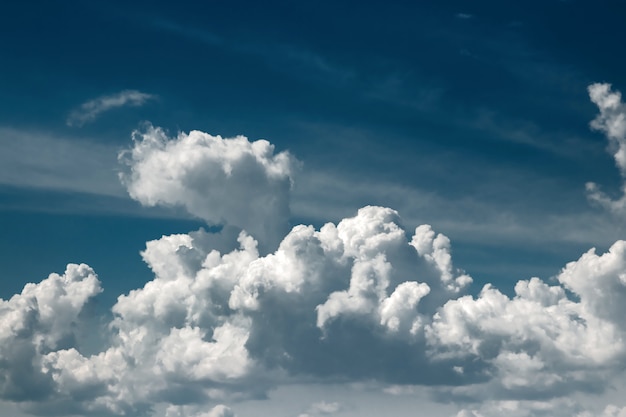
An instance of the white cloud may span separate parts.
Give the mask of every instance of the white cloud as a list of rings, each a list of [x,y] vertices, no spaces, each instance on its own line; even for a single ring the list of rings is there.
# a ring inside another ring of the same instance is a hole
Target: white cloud
[[[561,285],[551,286],[536,278],[518,283],[512,299],[487,285],[478,298],[460,296],[446,287],[449,261],[434,263],[430,248],[437,239],[423,226],[410,241],[395,221],[397,214],[389,209],[369,207],[336,226],[328,224],[320,231],[299,225],[285,238],[276,252],[260,258],[252,238],[242,233],[239,238],[240,248],[223,255],[206,247],[206,232],[168,236],[149,243],[143,256],[156,274],[155,280],[119,299],[114,309],[116,335],[112,346],[98,355],[83,358],[75,349],[62,349],[43,355],[43,367],[53,377],[58,395],[74,398],[87,387],[107,389],[85,403],[85,409],[115,412],[146,409],[152,398],[181,402],[182,392],[192,396],[185,401],[223,401],[245,395],[254,383],[263,391],[276,382],[258,380],[278,368],[294,374],[323,376],[328,372],[353,378],[395,379],[370,362],[382,346],[397,353],[409,348],[410,356],[395,358],[415,377],[425,366],[451,372],[476,383],[450,388],[450,395],[471,396],[477,400],[496,393],[503,398],[544,395],[559,397],[562,393],[597,389],[603,381],[610,379],[616,364],[625,359],[620,324],[621,311],[600,306],[619,306],[621,275],[624,269],[624,242],[617,242],[606,255],[596,256],[592,251],[566,266],[558,278]],[[450,298],[442,308],[420,305],[436,287]],[[338,359],[346,363],[329,372],[328,366]],[[337,294],[345,294],[344,301],[331,308]],[[418,340],[425,323],[427,346]],[[569,300],[564,289],[574,292],[580,301]],[[585,280],[597,283],[593,290],[583,284]],[[342,322],[335,330],[328,317]],[[419,360],[414,366],[400,362]],[[349,289],[332,291],[338,285]],[[351,357],[357,350],[361,352],[358,358]],[[434,357],[426,355],[429,346]]]
[[[143,105],[146,101],[151,100],[156,98],[156,96],[135,90],[124,90],[115,94],[102,96],[86,102],[76,109],[71,111],[66,121],[66,125],[80,127],[87,123],[95,120],[100,114],[113,109],[125,106],[130,106],[137,107]]]
[[[626,300],[626,241],[617,241],[607,253],[599,256],[592,250],[567,265],[556,278],[561,285],[550,286],[537,278],[517,283],[514,297],[510,298],[489,285],[485,286],[477,298],[467,296],[448,301],[434,317],[433,323],[427,328],[428,341],[436,357],[451,359],[458,366],[473,366],[482,362],[484,366],[478,369],[488,378],[485,387],[475,386],[459,387],[455,392],[460,395],[474,395],[476,399],[488,392],[499,392],[502,397],[523,395],[529,397],[558,396],[565,392],[595,390],[606,385],[615,374],[616,364],[626,361],[626,353],[622,306]],[[575,297],[568,297],[566,290],[570,291]]]
[[[229,224],[245,229],[264,244],[274,247],[287,230],[289,215],[289,193],[297,161],[288,152],[274,153],[274,146],[264,140],[250,141],[242,136],[226,139],[194,130],[188,134],[181,133],[175,138],[169,139],[163,130],[150,126],[143,132],[133,132],[134,148],[120,154],[120,159],[129,169],[120,176],[131,197],[146,206],[165,205],[184,207],[189,213],[206,221],[210,224]]]
[[[622,177],[622,196],[617,199],[613,199],[605,193],[601,191],[598,185],[592,182],[588,182],[586,186],[589,198],[600,205],[616,213],[622,213],[626,212],[626,107],[621,100],[621,93],[618,91],[611,91],[611,85],[606,83],[596,83],[589,86],[588,90],[591,100],[598,106],[600,113],[591,123],[591,127],[604,133],[609,141],[609,150],[613,155],[617,167]]]
[[[286,373],[297,379],[337,377],[355,381],[379,380],[400,387],[407,384],[442,384],[435,391],[450,398],[497,399],[493,404],[465,410],[463,416],[487,416],[505,409],[518,416],[542,415],[544,405],[566,394],[603,389],[626,359],[623,313],[626,260],[626,242],[617,242],[605,255],[590,251],[565,267],[552,286],[536,278],[517,283],[514,297],[508,297],[489,285],[476,297],[462,295],[463,286],[469,278],[453,267],[448,238],[420,225],[412,237],[406,235],[394,210],[380,207],[364,207],[355,216],[317,230],[309,226],[296,226],[273,253],[261,257],[251,236],[239,232],[238,249],[225,242],[235,236],[227,228],[219,237],[203,231],[167,236],[149,243],[142,255],[156,276],[143,287],[120,297],[113,309],[111,345],[88,357],[68,338],[85,301],[100,291],[97,279],[87,266],[70,266],[64,277],[54,275],[38,284],[29,284],[21,294],[3,303],[2,338],[20,338],[28,348],[15,351],[9,343],[0,353],[16,365],[3,371],[2,398],[20,401],[38,385],[42,393],[35,412],[49,407],[42,394],[53,395],[55,406],[83,414],[127,414],[147,412],[155,402],[178,404],[167,410],[195,417],[205,412],[196,406],[256,397],[282,381]],[[321,403],[307,415],[337,412],[335,403]],[[10,376],[19,368],[25,376],[19,397],[20,381]],[[208,413],[227,416],[230,410],[218,408]],[[24,374],[23,361],[38,364]]]
[[[155,274],[155,278],[143,287],[120,297],[113,309],[111,345],[98,354],[85,356],[73,345],[52,348],[40,353],[40,365],[59,403],[72,404],[82,413],[139,413],[149,409],[154,400],[182,404],[229,401],[260,395],[282,379],[276,377],[284,372],[301,377],[322,377],[328,374],[358,379],[362,377],[399,381],[370,358],[377,350],[392,348],[400,355],[386,358],[386,362],[409,360],[416,352],[418,361],[425,361],[423,345],[419,338],[423,320],[428,321],[434,306],[421,307],[421,299],[430,296],[428,288],[449,293],[441,273],[430,260],[419,255],[398,223],[397,213],[387,208],[367,207],[336,225],[329,223],[318,231],[311,227],[297,226],[284,239],[274,253],[260,257],[254,240],[243,231],[238,235],[239,248],[216,252],[216,238],[204,231],[168,236],[148,243],[142,255]],[[366,308],[352,308],[353,299],[333,317],[333,323],[323,323],[324,332],[316,326],[323,307],[329,305],[335,293],[356,291]],[[373,285],[371,296],[367,277],[373,267],[387,269],[387,275]],[[336,406],[332,403],[319,403],[315,413],[330,413]],[[351,355],[364,344],[371,344],[374,350],[359,357]],[[221,239],[230,239],[233,235],[225,229]],[[420,379],[417,365],[408,367]],[[343,365],[335,368],[335,360],[344,361]]]
[[[233,417],[235,412],[221,404],[208,411],[204,407],[264,396],[272,388],[283,383],[334,380],[350,382],[374,381],[391,387],[391,393],[410,392],[400,388],[427,385],[442,399],[470,403],[457,417],[571,415],[585,413],[577,403],[563,399],[580,392],[599,392],[609,387],[626,362],[626,327],[623,323],[626,301],[626,241],[618,241],[601,256],[592,249],[564,267],[551,284],[536,278],[517,282],[514,296],[508,296],[488,283],[477,296],[465,295],[473,279],[454,266],[449,238],[422,224],[409,235],[395,209],[366,205],[353,216],[320,227],[297,225],[283,236],[289,216],[289,192],[297,161],[286,152],[275,154],[271,143],[239,137],[227,139],[196,131],[169,139],[162,130],[150,127],[144,133],[136,133],[134,147],[120,156],[128,168],[121,176],[131,196],[145,205],[178,205],[211,224],[225,225],[219,233],[195,232],[165,236],[148,243],[141,256],[154,273],[154,280],[118,298],[102,351],[88,355],[75,340],[75,331],[86,303],[101,291],[97,276],[87,265],[69,265],[64,276],[53,274],[38,284],[28,284],[22,293],[0,303],[0,375],[0,399],[26,403],[33,413],[100,415],[138,415],[150,413],[155,403],[165,403],[167,417]],[[311,405],[304,415],[334,414],[342,411],[339,402],[322,402]],[[623,415],[623,409],[608,407],[602,417]]]
[[[0,298],[0,396],[4,399],[19,401],[37,400],[44,398],[52,392],[52,381],[48,375],[40,369],[41,357],[48,352],[71,347],[76,343],[76,328],[80,318],[80,314],[87,302],[101,291],[100,283],[93,270],[86,265],[69,264],[64,275],[52,274],[38,284],[27,284],[22,292],[5,301]]]
[[[598,417],[626,417],[626,407],[620,407],[613,405],[608,405]],[[592,417],[591,413],[581,413],[578,417]]]

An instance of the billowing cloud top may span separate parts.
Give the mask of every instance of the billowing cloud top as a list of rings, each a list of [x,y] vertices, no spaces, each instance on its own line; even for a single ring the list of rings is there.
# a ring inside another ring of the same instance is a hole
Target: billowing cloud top
[[[289,193],[294,172],[298,164],[296,159],[286,152],[274,154],[274,146],[264,140],[250,141],[242,136],[227,139],[194,130],[188,134],[182,133],[170,140],[162,129],[149,126],[142,132],[133,132],[134,145],[132,149],[120,155],[120,159],[129,169],[120,175],[131,197],[149,207],[160,204],[182,206],[191,214],[204,220],[211,225],[232,225],[246,230],[262,243],[275,248],[288,229],[289,213]]]
[[[603,391],[622,377],[626,358],[626,241],[616,241],[605,254],[592,249],[566,265],[551,283],[535,278],[519,281],[510,296],[488,283],[476,296],[468,292],[473,279],[453,264],[450,239],[425,224],[407,232],[397,212],[387,207],[365,206],[353,216],[320,228],[299,224],[278,239],[288,219],[288,195],[296,160],[287,153],[276,154],[268,141],[249,142],[245,137],[226,139],[196,131],[169,139],[161,129],[151,127],[135,135],[134,147],[121,156],[128,169],[121,176],[131,196],[146,205],[178,205],[211,224],[227,225],[218,233],[199,231],[167,236],[148,242],[141,256],[155,275],[149,283],[118,298],[101,351],[88,354],[77,334],[84,307],[102,290],[94,271],[86,265],[69,265],[64,275],[53,274],[38,284],[27,284],[22,293],[0,303],[0,398],[22,404],[31,413],[132,416],[149,414],[157,402],[166,404],[166,417],[227,417],[235,414],[225,403],[263,396],[276,385],[310,381],[375,381],[382,386],[430,386],[439,398],[467,404],[457,417],[522,416],[592,417],[571,398],[576,393]],[[323,415],[341,411],[340,403],[320,402],[311,406],[304,415]],[[602,106],[610,109],[614,101],[602,87],[593,87]],[[615,115],[594,121],[614,137]],[[626,408],[610,406],[599,412],[602,417],[623,416]],[[260,252],[257,238],[277,243]]]

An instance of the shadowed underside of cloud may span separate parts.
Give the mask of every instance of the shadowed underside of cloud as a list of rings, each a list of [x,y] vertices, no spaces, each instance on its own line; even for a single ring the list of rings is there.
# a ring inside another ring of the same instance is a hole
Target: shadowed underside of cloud
[[[143,105],[146,101],[155,99],[156,96],[135,90],[124,90],[116,94],[101,96],[86,102],[77,108],[71,111],[66,121],[67,126],[80,127],[94,120],[103,113],[116,108],[127,106],[138,107]]]
[[[295,382],[336,380],[348,382],[376,381],[383,386],[429,385],[441,401],[467,404],[457,417],[524,416],[592,416],[570,398],[574,393],[601,393],[622,376],[626,358],[626,241],[616,241],[606,253],[598,254],[593,248],[565,266],[550,284],[538,278],[519,281],[510,297],[488,283],[475,297],[467,293],[473,279],[453,265],[450,240],[427,224],[406,231],[397,212],[387,207],[365,206],[353,216],[317,228],[300,224],[278,238],[278,232],[287,225],[289,192],[296,160],[287,153],[277,153],[268,141],[249,142],[245,137],[226,139],[197,131],[168,138],[163,131],[151,127],[135,136],[134,147],[120,157],[127,167],[121,177],[131,196],[146,205],[179,205],[208,222],[225,226],[217,234],[200,230],[149,241],[141,255],[154,274],[154,280],[118,298],[107,332],[107,345],[99,352],[87,355],[77,334],[85,307],[101,290],[96,274],[86,265],[69,265],[64,275],[54,274],[0,304],[0,398],[21,404],[33,414],[148,415],[157,403],[168,404],[167,417],[223,417],[235,415],[224,403],[265,396],[272,387]],[[331,414],[340,411],[339,403],[321,403],[313,404],[305,415]],[[597,414],[603,417],[624,416],[626,410],[611,406]],[[259,251],[259,240],[268,242],[265,251]]]

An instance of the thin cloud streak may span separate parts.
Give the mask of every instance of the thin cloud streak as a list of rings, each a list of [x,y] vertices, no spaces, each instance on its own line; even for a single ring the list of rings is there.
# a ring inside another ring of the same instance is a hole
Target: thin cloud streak
[[[71,127],[81,127],[87,123],[94,121],[99,116],[103,113],[113,109],[126,106],[139,107],[149,100],[156,99],[155,95],[144,93],[137,90],[124,90],[119,93],[97,97],[84,103],[70,113],[65,123]]]

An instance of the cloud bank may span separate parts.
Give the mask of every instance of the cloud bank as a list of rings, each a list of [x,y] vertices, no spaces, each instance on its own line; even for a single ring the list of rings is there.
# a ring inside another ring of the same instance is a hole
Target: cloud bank
[[[318,229],[300,224],[287,234],[276,251],[260,257],[254,238],[241,231],[237,248],[221,253],[212,248],[213,235],[203,230],[165,237],[148,243],[142,255],[156,277],[145,286],[120,297],[113,308],[109,346],[98,354],[84,355],[71,333],[83,305],[101,290],[97,278],[86,265],[70,265],[64,276],[52,275],[39,284],[29,284],[22,294],[2,303],[2,340],[19,340],[21,344],[3,343],[2,398],[25,403],[30,412],[43,413],[52,406],[84,414],[131,415],[148,413],[156,402],[196,406],[262,397],[266,391],[283,382],[336,378],[355,381],[375,380],[385,384],[433,385],[440,396],[462,402],[501,399],[494,407],[522,407],[544,405],[576,392],[593,392],[607,388],[626,360],[626,328],[622,320],[626,303],[626,241],[616,242],[607,253],[597,255],[593,249],[564,267],[553,286],[537,278],[518,282],[511,298],[488,284],[476,297],[465,294],[471,279],[453,266],[446,237],[420,225],[409,239],[393,209],[365,206],[354,216]],[[465,415],[489,415],[490,411],[469,411]]]
[[[396,210],[378,206],[363,206],[355,215],[318,228],[298,224],[279,239],[276,232],[287,226],[289,190],[296,160],[287,153],[276,153],[268,141],[251,142],[243,136],[227,139],[196,131],[169,139],[161,129],[151,127],[134,135],[134,146],[120,157],[126,168],[121,177],[131,196],[145,205],[178,205],[210,224],[224,224],[220,232],[196,231],[165,236],[147,243],[141,255],[155,278],[116,300],[101,351],[89,354],[77,333],[89,302],[101,291],[100,282],[90,266],[69,264],[64,275],[54,274],[0,304],[0,399],[20,404],[31,414],[150,416],[156,404],[166,404],[166,417],[224,417],[236,415],[227,405],[243,400],[264,398],[271,389],[284,384],[328,381],[359,382],[374,381],[383,387],[429,386],[438,400],[461,404],[457,417],[526,416],[623,417],[626,409],[614,406],[588,411],[571,398],[578,393],[600,394],[622,379],[626,356],[626,241],[617,241],[603,254],[591,249],[567,265],[549,282],[534,277],[518,282],[510,296],[488,283],[475,295],[471,292],[472,278],[454,264],[450,240],[427,224],[408,231]],[[341,404],[323,402],[312,405],[305,415],[327,415],[340,412]],[[603,117],[599,123],[611,139],[619,117]],[[259,240],[272,241],[265,251],[259,251]]]
[[[71,111],[65,123],[71,127],[80,127],[94,120],[103,113],[116,108],[127,106],[138,107],[143,105],[146,101],[155,99],[156,96],[135,90],[124,90],[115,94],[102,96],[86,102],[79,107]]]

